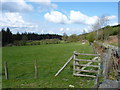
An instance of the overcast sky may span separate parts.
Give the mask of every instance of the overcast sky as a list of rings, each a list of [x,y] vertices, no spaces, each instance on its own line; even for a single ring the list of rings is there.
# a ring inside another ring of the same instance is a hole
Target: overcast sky
[[[61,34],[61,36],[64,32],[68,34],[68,35],[75,34],[82,34],[84,29],[87,33],[88,32],[91,30],[91,25],[93,25],[97,20],[100,16],[105,15],[109,18],[109,25],[117,25],[118,23],[118,3],[116,2],[52,2],[49,0],[38,0],[41,2],[34,2],[37,0],[17,0],[13,2],[9,2],[9,0],[5,0],[3,1],[2,2],[2,7],[0,7],[1,12],[0,13],[1,18],[0,19],[0,28],[6,27],[10,27],[11,31],[14,33],[21,32],[33,32],[41,34],[47,34],[45,33],[54,34]]]

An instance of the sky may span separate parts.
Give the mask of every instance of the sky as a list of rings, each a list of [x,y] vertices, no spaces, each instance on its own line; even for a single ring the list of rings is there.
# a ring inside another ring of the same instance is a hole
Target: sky
[[[118,23],[118,2],[52,2],[49,0],[40,0],[36,2],[33,0],[18,0],[11,2],[8,1],[10,0],[6,0],[2,1],[0,9],[0,29],[2,28],[9,27],[13,34],[14,33],[21,32],[19,33],[26,32],[32,32],[42,34],[58,34],[63,35],[63,33],[65,33],[69,35],[73,34],[77,34],[78,35],[83,33],[84,32],[90,32],[91,30],[91,26],[94,25],[99,18],[104,15],[109,19],[108,25],[112,25],[110,26],[117,25]]]

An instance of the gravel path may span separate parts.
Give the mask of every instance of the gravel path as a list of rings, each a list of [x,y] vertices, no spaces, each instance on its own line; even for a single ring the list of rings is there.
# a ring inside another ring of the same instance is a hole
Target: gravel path
[[[118,89],[119,88],[120,90],[120,81],[119,84],[117,80],[106,80],[100,84],[99,87],[100,88],[117,88]]]

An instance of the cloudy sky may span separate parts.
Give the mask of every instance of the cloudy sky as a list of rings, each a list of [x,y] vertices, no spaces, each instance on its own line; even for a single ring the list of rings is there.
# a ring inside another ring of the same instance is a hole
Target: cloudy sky
[[[52,2],[49,0],[39,0],[41,2],[34,2],[38,0],[16,0],[9,2],[9,0],[5,0],[1,2],[2,6],[1,8],[0,6],[0,28],[7,27],[9,27],[13,33],[21,32],[19,33],[26,32],[33,32],[41,34],[47,34],[45,33],[54,34],[61,34],[61,36],[64,32],[68,34],[68,35],[75,34],[79,34],[83,33],[83,30],[87,32],[91,31],[91,27],[97,20],[100,16],[105,15],[109,18],[109,25],[116,25],[118,21],[118,3],[116,2]]]

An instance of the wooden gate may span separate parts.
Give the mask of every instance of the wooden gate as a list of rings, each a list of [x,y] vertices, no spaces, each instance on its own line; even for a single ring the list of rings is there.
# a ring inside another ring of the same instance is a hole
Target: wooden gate
[[[101,62],[100,54],[86,54],[74,52],[74,56],[73,67],[73,74],[74,76],[78,76],[93,77],[94,78],[100,74],[100,69],[101,71],[100,67],[101,65],[100,61]],[[85,55],[83,56],[95,56],[91,59],[87,59],[89,60],[83,59],[78,59],[79,54],[81,56]],[[90,68],[91,67],[93,68]]]

